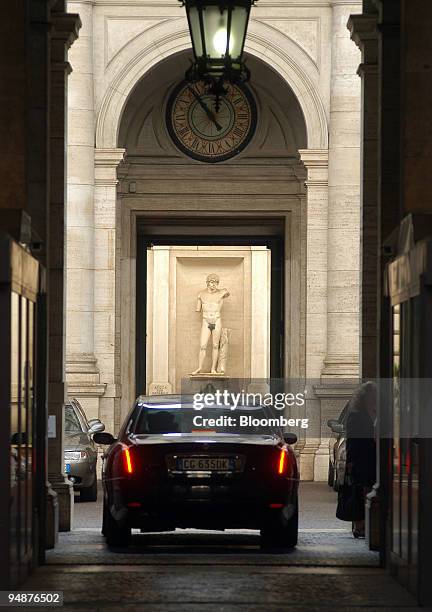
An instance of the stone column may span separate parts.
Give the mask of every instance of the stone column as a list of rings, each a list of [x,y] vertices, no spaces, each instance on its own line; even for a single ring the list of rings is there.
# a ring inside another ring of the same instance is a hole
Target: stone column
[[[119,349],[115,334],[116,330],[116,290],[117,258],[116,252],[117,234],[116,228],[117,176],[117,167],[124,157],[125,149],[95,149],[94,235],[95,239],[94,264],[94,279],[95,283],[94,294],[94,350],[100,375],[102,396],[99,401],[99,411],[90,415],[95,418],[100,418],[105,425],[108,432],[115,432],[115,418],[116,402],[120,397],[119,377],[116,372],[117,358]]]
[[[54,11],[52,17],[51,50],[50,142],[50,185],[48,259],[48,307],[49,319],[48,354],[48,416],[55,419],[55,437],[48,437],[48,479],[57,495],[59,515],[59,531],[67,531],[71,529],[73,510],[73,488],[64,474],[64,450],[63,443],[65,386],[64,382],[65,360],[65,298],[64,294],[65,278],[64,243],[65,185],[65,146],[67,101],[66,92],[70,66],[67,60],[67,50],[76,38],[80,22],[78,16]]]
[[[266,247],[260,246],[253,246],[251,249],[251,319],[252,323],[251,338],[251,379],[261,381],[269,376],[270,372],[270,303],[269,260],[270,252]]]
[[[170,246],[155,246],[152,248],[153,266],[153,280],[151,292],[148,296],[148,301],[152,300],[152,320],[148,322],[152,327],[152,346],[151,348],[152,378],[149,386],[148,393],[158,395],[172,393],[172,386],[169,380],[169,296]]]
[[[327,349],[327,255],[328,245],[327,241],[328,227],[328,150],[300,150],[300,157],[307,170],[307,252],[306,259],[307,263],[306,280],[307,287],[306,328],[306,378],[308,382],[308,393],[306,401],[305,417],[309,419],[309,426],[304,446],[300,452],[300,474],[302,480],[314,480],[314,468],[315,456],[320,444],[320,400],[313,392],[313,381],[319,382]]]
[[[362,120],[361,127],[361,255],[360,318],[361,323],[360,334],[360,373],[362,378],[375,378],[377,374],[378,336],[377,332],[379,300],[377,298],[377,292],[379,257],[378,248],[378,80],[378,38],[376,14],[351,15],[348,24],[352,39],[362,52],[361,63],[357,71],[361,79]]]
[[[350,39],[346,25],[350,14],[359,9],[359,3],[349,3],[345,0],[331,0],[332,11],[332,58],[330,88],[330,120],[329,129],[327,259],[327,345],[324,366],[321,373],[322,384],[335,388],[333,395],[319,385],[316,392],[321,399],[319,443],[314,462],[314,480],[326,480],[328,472],[328,445],[330,432],[327,426],[327,420],[338,415],[353,387],[352,381],[358,378],[359,342],[359,316],[360,180],[360,80],[356,74],[360,58],[358,51]]]
[[[332,57],[330,103],[329,150],[329,202],[328,225],[328,297],[327,320],[327,352],[322,377],[330,382],[341,378],[350,379],[358,377],[359,333],[359,274],[360,182],[360,80],[357,75],[360,53],[350,39],[347,27],[349,15],[359,10],[359,3],[348,4],[346,0],[332,0]]]
[[[362,232],[361,289],[360,298],[361,312],[360,359],[361,379],[375,379],[378,375],[378,318],[381,299],[379,287],[380,269],[380,259],[378,233],[378,187],[379,183],[378,160],[378,121],[379,115],[378,98],[379,90],[378,67],[378,33],[377,26],[378,16],[375,9],[369,5],[364,9],[365,14],[351,16],[348,25],[352,39],[361,50],[362,60],[358,71],[362,84],[362,145],[361,186]],[[382,510],[379,488],[379,469],[377,482],[368,498],[366,506],[366,535],[370,550],[380,550],[381,529],[380,514]]]
[[[66,368],[69,396],[78,396],[88,416],[98,414],[99,408],[99,398],[104,390],[100,385],[100,379],[94,351],[94,285],[95,281],[94,266],[95,244],[94,213],[94,140],[95,134],[93,64],[93,2],[85,0],[68,3],[69,10],[80,15],[82,26],[79,39],[71,50],[70,57],[73,72],[69,80],[69,97],[68,120],[69,132],[68,149],[67,197],[68,201],[66,230],[67,242],[67,338]]]

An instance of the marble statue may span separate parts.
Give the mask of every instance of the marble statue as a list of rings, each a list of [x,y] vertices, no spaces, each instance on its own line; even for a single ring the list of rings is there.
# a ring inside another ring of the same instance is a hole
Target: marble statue
[[[222,328],[221,333],[219,345],[219,350],[217,368],[217,373],[224,374],[226,370],[226,365],[228,353],[229,339],[229,330],[226,328]]]
[[[196,375],[203,371],[202,370],[210,337],[212,338],[212,351],[211,374],[215,375],[224,371],[217,371],[222,330],[221,312],[224,300],[230,295],[227,289],[219,289],[219,275],[212,273],[207,276],[206,281],[207,288],[198,294],[196,312],[202,311],[202,323],[200,339],[199,364],[197,369],[191,374]],[[227,341],[227,333],[224,337],[224,345]],[[226,359],[221,359],[224,368]]]

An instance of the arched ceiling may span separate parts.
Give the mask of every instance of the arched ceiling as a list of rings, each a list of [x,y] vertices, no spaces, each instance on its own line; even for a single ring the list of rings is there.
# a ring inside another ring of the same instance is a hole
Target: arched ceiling
[[[182,79],[190,60],[189,52],[181,52],[162,61],[145,76],[134,88],[125,106],[120,125],[118,145],[125,148],[129,157],[140,157],[162,159],[167,162],[181,160],[194,162],[179,152],[172,142],[165,126],[165,104],[171,90]],[[225,163],[234,163],[253,158],[296,158],[298,150],[307,148],[306,126],[300,106],[291,89],[278,74],[257,58],[251,56],[246,59],[252,75],[250,86],[254,93],[258,104],[258,124],[256,134],[248,147],[240,155]]]

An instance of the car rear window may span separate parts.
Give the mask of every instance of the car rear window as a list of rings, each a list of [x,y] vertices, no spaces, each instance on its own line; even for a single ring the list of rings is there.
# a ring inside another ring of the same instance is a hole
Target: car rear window
[[[227,407],[206,407],[198,411],[193,408],[179,405],[163,406],[155,406],[141,405],[136,414],[135,421],[129,429],[136,435],[192,433],[201,433],[207,431],[216,433],[274,435],[280,432],[280,428],[269,421],[276,416],[264,407],[260,406],[252,407],[239,407],[232,411]],[[242,416],[247,418],[247,423],[239,424]],[[199,424],[194,423],[194,417],[199,417]],[[218,422],[211,424],[207,422],[212,419]]]

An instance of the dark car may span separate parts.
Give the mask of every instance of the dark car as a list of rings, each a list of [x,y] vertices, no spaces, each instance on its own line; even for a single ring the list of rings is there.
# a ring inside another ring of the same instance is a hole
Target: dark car
[[[328,420],[327,424],[332,432],[329,442],[329,458],[328,481],[328,485],[337,491],[344,480],[346,457],[346,424],[350,410],[350,400],[345,405],[338,418]]]
[[[82,407],[76,399],[71,399],[65,405],[65,428],[64,453],[65,473],[73,484],[75,490],[79,491],[81,501],[97,501],[97,477],[96,473],[97,455],[97,447],[93,440],[93,434],[104,431],[104,424],[98,419],[92,419],[88,421]]]
[[[126,545],[130,542],[131,528],[137,528],[144,532],[173,530],[178,527],[183,528],[219,529],[240,528],[260,529],[263,544],[275,547],[293,547],[297,544],[298,522],[298,487],[299,475],[295,455],[289,444],[296,443],[297,437],[291,433],[283,434],[279,427],[273,424],[263,428],[261,420],[275,417],[268,407],[238,407],[234,412],[227,407],[204,408],[198,412],[189,401],[177,396],[141,397],[137,399],[116,440],[109,433],[95,434],[96,443],[111,445],[104,456],[103,471],[104,506],[102,531],[109,546]],[[255,420],[243,428],[233,427],[225,421],[229,417],[239,419],[241,415]]]

